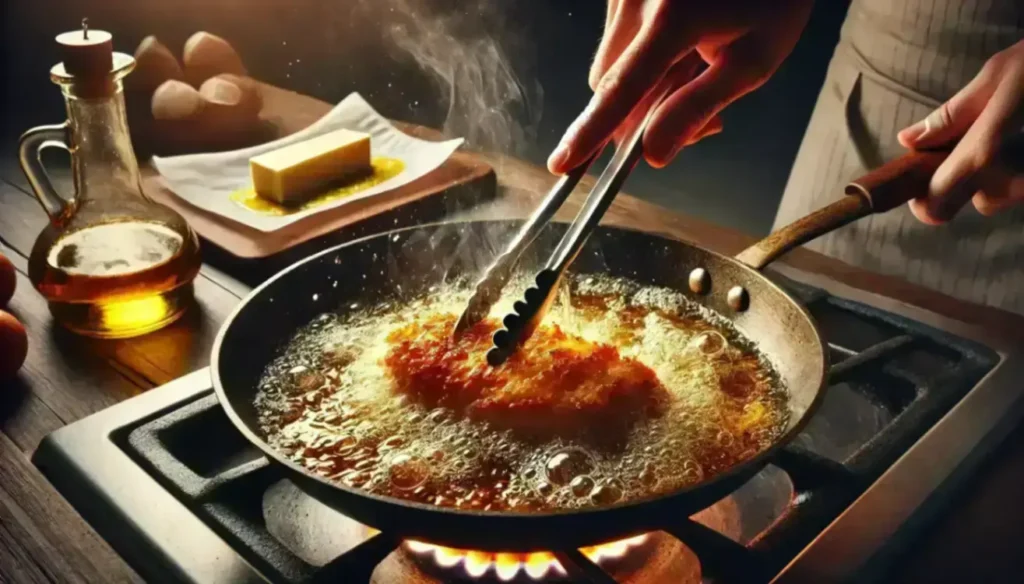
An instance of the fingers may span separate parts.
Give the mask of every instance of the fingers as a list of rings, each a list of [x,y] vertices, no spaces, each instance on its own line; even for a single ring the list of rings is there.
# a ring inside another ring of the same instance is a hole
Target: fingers
[[[220,74],[231,74],[239,76],[246,76],[247,72],[238,53],[226,40],[215,35],[205,32],[198,32],[191,36],[185,43],[183,51],[183,58],[184,72],[186,80],[197,88],[206,80]]]
[[[681,147],[694,142],[695,138],[723,108],[754,88],[761,82],[759,78],[740,67],[732,66],[728,58],[723,58],[713,64],[693,81],[679,88],[659,105],[644,137],[644,152],[651,166],[662,167],[669,163]]]
[[[972,196],[972,203],[981,215],[991,216],[1024,202],[1024,176],[1014,176],[1007,172],[994,172],[989,180],[983,182],[983,189]]]
[[[979,213],[986,216],[991,216],[1024,202],[1024,177],[1010,160],[1005,159],[1000,163],[994,164],[979,171],[972,180],[957,186],[955,191],[946,197],[948,208],[938,209],[930,208],[928,198],[910,201],[910,208],[917,219],[929,225],[941,225],[954,216],[956,211],[966,205],[967,201],[971,201]]]
[[[628,47],[603,77],[593,97],[585,109],[569,128],[558,146],[548,160],[549,169],[555,174],[563,174],[583,162],[607,142],[640,101],[651,91],[675,61],[677,52],[654,46],[654,42],[649,34],[642,32],[630,42]]]
[[[616,144],[620,143],[621,139],[626,136],[645,120],[652,107],[656,106],[658,101],[676,89],[693,80],[702,65],[703,61],[697,52],[693,51],[671,67],[655,88],[651,91],[635,106],[630,114],[615,132],[614,137]]]
[[[897,135],[899,142],[905,147],[911,149],[926,149],[944,145],[963,135],[984,109],[999,82],[998,74],[990,67],[986,67],[955,95],[922,120],[900,131]]]
[[[949,156],[937,170],[930,181],[928,198],[924,201],[925,213],[932,222],[941,222],[950,220],[970,198],[965,192],[973,193],[981,188],[982,172],[999,163],[1000,151],[1005,140],[1019,129],[1024,112],[1024,76],[1019,72],[1010,72],[1002,76],[987,104]]]
[[[636,9],[636,0],[609,0],[606,27],[589,73],[588,82],[592,90],[596,90],[601,79],[620,56],[631,40],[635,37],[641,26],[640,10]]]
[[[688,146],[694,144],[705,138],[721,133],[724,127],[723,122],[720,116],[716,115],[684,145]]]
[[[971,200],[976,190],[976,185],[965,183],[957,186],[957,188],[949,192],[939,201],[929,198],[910,200],[909,205],[913,215],[924,224],[936,226],[944,224],[954,217],[967,202]]]

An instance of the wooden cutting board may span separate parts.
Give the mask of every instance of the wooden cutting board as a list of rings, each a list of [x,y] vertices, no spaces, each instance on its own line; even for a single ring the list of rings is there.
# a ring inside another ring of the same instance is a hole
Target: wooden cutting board
[[[156,171],[148,164],[143,169],[143,188],[148,196],[180,213],[206,242],[237,258],[252,259],[278,255],[287,250],[289,258],[301,257],[319,248],[390,228],[435,221],[494,198],[497,192],[495,172],[480,155],[460,149],[439,167],[427,175],[390,192],[309,216],[277,231],[263,232],[200,209],[179,198],[169,191]],[[270,140],[289,135],[307,127],[329,112],[332,105],[314,98],[260,83],[264,107],[259,117],[271,128]],[[441,140],[442,136],[435,130],[401,122],[392,122],[403,132],[425,140]]]

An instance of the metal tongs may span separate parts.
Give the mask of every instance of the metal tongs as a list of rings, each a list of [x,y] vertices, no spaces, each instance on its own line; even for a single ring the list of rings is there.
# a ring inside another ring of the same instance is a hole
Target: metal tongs
[[[653,106],[643,121],[634,128],[617,147],[615,153],[545,265],[536,275],[532,284],[524,293],[524,298],[514,303],[512,312],[502,319],[504,327],[493,334],[493,347],[487,353],[487,362],[494,367],[502,364],[533,334],[553,302],[561,278],[603,216],[642,154],[641,138],[655,108]],[[600,152],[562,177],[555,185],[505,249],[486,270],[455,327],[456,337],[484,318],[499,298],[523,252],[529,247],[569,196]]]

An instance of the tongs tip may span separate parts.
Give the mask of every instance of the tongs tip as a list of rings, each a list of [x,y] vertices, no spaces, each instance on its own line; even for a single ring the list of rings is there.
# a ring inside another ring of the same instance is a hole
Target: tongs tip
[[[487,354],[487,361],[492,366],[501,365],[524,342],[530,337],[543,318],[553,300],[554,296],[551,292],[560,279],[557,271],[550,269],[543,269],[535,276],[533,284],[524,291],[523,299],[515,302],[512,311],[504,317],[502,323],[504,327],[495,332],[492,338],[492,347]]]

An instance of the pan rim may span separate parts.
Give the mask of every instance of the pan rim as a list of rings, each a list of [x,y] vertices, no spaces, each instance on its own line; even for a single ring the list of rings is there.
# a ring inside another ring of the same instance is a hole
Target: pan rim
[[[433,514],[437,519],[459,518],[541,523],[568,518],[593,518],[611,513],[634,513],[643,507],[668,506],[698,491],[707,490],[745,473],[755,474],[772,461],[779,450],[787,446],[804,428],[821,405],[830,365],[827,344],[816,322],[802,303],[761,272],[731,257],[693,243],[655,232],[612,225],[599,225],[599,230],[629,232],[691,246],[718,259],[723,260],[761,280],[782,297],[805,318],[815,334],[820,373],[814,396],[798,419],[773,444],[756,455],[707,480],[649,498],[625,501],[611,505],[591,508],[554,510],[535,513],[471,510],[445,507],[377,494],[339,484],[305,469],[281,454],[248,426],[237,413],[226,393],[220,371],[222,346],[241,312],[265,290],[301,267],[345,248],[380,238],[389,238],[406,233],[435,230],[456,225],[518,224],[522,220],[490,219],[458,219],[423,224],[372,234],[327,248],[295,262],[279,271],[256,287],[237,304],[221,325],[211,349],[210,368],[212,385],[221,407],[238,431],[271,461],[283,466],[307,480],[313,480],[322,488],[340,490],[348,496],[368,499],[376,504],[395,506],[419,513]],[[321,500],[299,484],[300,489],[316,499]]]

